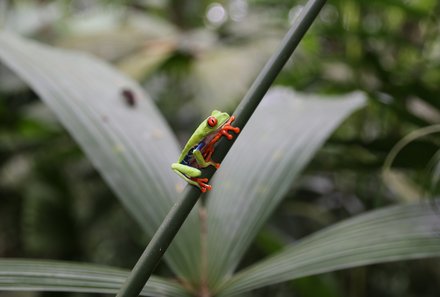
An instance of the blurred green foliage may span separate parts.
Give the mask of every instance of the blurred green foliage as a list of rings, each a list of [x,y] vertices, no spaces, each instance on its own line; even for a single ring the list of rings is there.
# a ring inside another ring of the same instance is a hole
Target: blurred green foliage
[[[391,176],[382,176],[382,165],[393,146],[410,132],[440,122],[440,3],[436,0],[338,1],[329,2],[276,83],[307,92],[337,94],[359,89],[369,94],[369,107],[343,124],[317,155],[247,254],[241,266],[274,252],[286,243],[354,214],[403,199],[410,200],[438,194],[438,159],[439,135],[432,134],[410,143],[396,156]],[[302,5],[302,1],[237,0],[223,1],[158,0],[44,1],[3,1],[0,5],[0,23],[5,28],[57,46],[88,51],[111,62],[143,84],[183,142],[200,119],[213,107],[232,111]],[[30,90],[4,67],[0,66],[0,231],[0,256],[48,258],[85,261],[131,267],[141,252],[146,239],[68,135],[56,122],[54,117]],[[437,259],[407,263],[398,263],[366,267],[306,278],[255,292],[255,296],[277,295],[282,296],[438,296],[439,271]],[[168,274],[166,267],[160,266],[160,273]]]

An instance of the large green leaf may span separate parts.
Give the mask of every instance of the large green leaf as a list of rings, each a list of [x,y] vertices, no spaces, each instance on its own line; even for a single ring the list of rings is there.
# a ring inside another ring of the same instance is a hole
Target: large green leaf
[[[279,38],[270,37],[266,38],[251,39],[248,43],[237,46],[219,46],[216,42],[211,48],[207,50],[194,62],[193,75],[196,84],[195,88],[196,92],[196,104],[204,113],[208,113],[213,109],[223,109],[234,105],[237,99],[245,93],[247,88],[250,84],[278,44]],[[224,79],[229,77],[232,72],[234,74],[233,79]]]
[[[0,60],[12,69],[36,91],[44,102],[53,110],[61,122],[77,141],[107,182],[117,194],[120,199],[149,235],[153,234],[178,196],[176,189],[181,181],[170,169],[170,164],[177,159],[179,153],[176,141],[169,128],[152,102],[144,93],[138,84],[119,73],[110,66],[90,56],[71,51],[59,50],[28,41],[8,33],[0,32]],[[165,256],[172,268],[181,276],[186,276],[195,270],[193,268],[199,257],[188,258],[185,249],[198,239],[197,227],[198,219],[194,212],[188,219]],[[123,89],[130,89],[136,99],[133,107],[126,103],[121,93]]]
[[[440,199],[417,204],[401,205],[378,210],[347,220],[316,233],[295,244],[276,255],[250,267],[239,273],[223,285],[221,292],[218,296],[231,296],[265,286],[309,275],[369,264],[394,261],[405,259],[413,259],[436,256],[440,256]]]
[[[0,259],[0,291],[52,291],[100,293],[116,293],[121,286],[128,275],[128,271],[102,266],[87,264],[81,264],[69,262],[51,261],[43,261],[8,259]],[[175,297],[188,296],[182,286],[175,282],[156,277],[151,277],[144,288],[141,294],[143,296],[164,296]]]
[[[209,281],[211,288],[216,286],[230,276],[257,233],[291,186],[295,177],[311,158],[324,141],[340,123],[344,118],[364,104],[364,96],[359,93],[352,93],[338,98],[309,96],[297,93],[287,89],[276,88],[272,90],[264,99],[238,138],[213,180],[214,189],[208,198],[208,229]]]

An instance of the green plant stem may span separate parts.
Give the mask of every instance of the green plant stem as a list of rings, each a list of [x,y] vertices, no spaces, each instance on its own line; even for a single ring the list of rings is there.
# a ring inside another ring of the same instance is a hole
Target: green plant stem
[[[234,125],[242,129],[245,125],[279,73],[320,11],[326,0],[309,0],[282,41],[279,48],[266,64],[248,91],[240,104],[237,108],[234,114],[236,118]],[[185,190],[182,198],[177,201],[168,214],[146,248],[119,292],[116,297],[137,297],[153,272],[165,251],[175,236],[201,195],[200,189],[188,185]],[[221,139],[212,158],[218,162],[222,161],[233,144],[233,141],[227,141]],[[203,175],[208,178],[211,178],[215,170],[211,168],[203,170]]]

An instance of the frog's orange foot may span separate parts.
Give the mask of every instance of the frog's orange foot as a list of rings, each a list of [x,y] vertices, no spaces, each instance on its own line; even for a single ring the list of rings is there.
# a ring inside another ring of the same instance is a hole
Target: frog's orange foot
[[[233,135],[229,134],[228,131],[232,131],[236,133],[237,135],[240,131],[240,129],[236,127],[228,126],[227,127],[223,127],[221,131],[220,130],[221,135],[225,136],[228,140],[232,140],[233,139]]]
[[[208,178],[191,178],[191,180],[195,181],[200,189],[202,193],[204,193],[212,189],[212,186],[205,183],[209,182],[208,181]]]
[[[235,119],[234,115],[233,117],[232,115],[229,119],[221,129],[219,132],[229,140],[230,140],[234,137],[232,135],[227,132],[232,131],[237,134],[240,132],[240,128],[236,127],[233,127],[231,124]]]

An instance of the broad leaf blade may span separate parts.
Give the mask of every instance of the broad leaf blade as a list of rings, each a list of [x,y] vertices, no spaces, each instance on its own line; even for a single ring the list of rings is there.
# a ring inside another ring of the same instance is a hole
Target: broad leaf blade
[[[287,89],[278,88],[269,92],[241,133],[213,180],[214,188],[208,199],[208,229],[209,283],[214,287],[231,275],[236,266],[261,227],[279,203],[299,172],[304,167],[324,141],[346,116],[364,104],[364,96],[359,93],[354,93],[338,98],[318,98],[299,94]]]
[[[205,52],[195,61],[193,75],[195,83],[196,96],[195,101],[198,107],[205,113],[209,114],[212,109],[222,109],[235,105],[236,100],[245,93],[247,88],[250,84],[276,47],[279,42],[279,38],[271,37],[253,39],[245,44],[238,46],[221,47],[216,42],[210,49]],[[226,79],[232,73],[234,74],[233,79]]]
[[[55,112],[61,122],[77,141],[107,182],[117,194],[119,198],[150,236],[155,232],[178,195],[176,188],[180,181],[170,169],[170,165],[179,155],[177,143],[169,128],[152,102],[143,92],[138,84],[124,76],[108,65],[90,56],[69,51],[59,50],[28,41],[7,33],[0,33],[0,60],[12,69],[36,91],[44,102]],[[199,258],[186,258],[189,243],[198,241],[197,224],[197,217],[193,213],[188,219],[165,256],[172,268],[180,275],[186,276],[193,271],[193,267]],[[121,93],[125,88],[134,94],[134,104],[128,104]]]
[[[250,267],[239,273],[226,283],[218,296],[231,296],[265,286],[305,276],[346,268],[371,264],[401,260],[440,256],[440,199],[429,202],[409,205],[401,205],[370,212],[342,222],[308,237],[280,253]]]
[[[81,264],[69,262],[33,260],[0,259],[0,291],[47,291],[70,292],[105,293],[115,294],[122,285],[128,275],[127,271],[108,267],[88,264]],[[153,276],[148,281],[141,294],[143,296],[165,296],[174,297],[187,296],[185,290],[177,283],[157,277]]]

